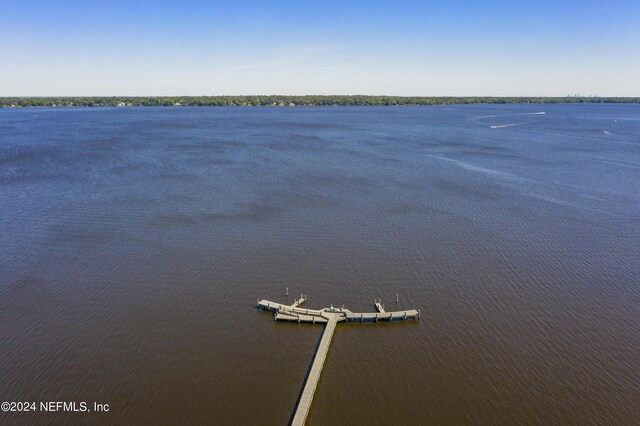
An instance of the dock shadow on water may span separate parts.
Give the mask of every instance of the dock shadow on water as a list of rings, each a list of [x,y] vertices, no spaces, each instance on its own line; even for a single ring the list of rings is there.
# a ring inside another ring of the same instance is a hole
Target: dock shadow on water
[[[422,309],[420,324],[338,325],[308,419],[309,424],[576,423],[639,424],[640,304],[640,188],[638,184],[640,107],[636,105],[545,105],[545,115],[514,115],[540,112],[540,105],[473,105],[440,107],[191,108],[19,109],[0,110],[0,351],[0,401],[83,401],[109,404],[113,408],[99,419],[109,423],[287,423],[299,394],[323,326],[286,326],[252,313],[248,305],[257,298],[283,301],[285,288],[312,295],[310,306],[344,305],[356,313],[370,311],[370,301],[381,297],[390,307],[397,292],[402,306]],[[96,420],[85,413],[33,413],[28,422],[74,423]],[[21,413],[2,413],[1,424],[25,424]],[[490,128],[527,121],[527,125]]]

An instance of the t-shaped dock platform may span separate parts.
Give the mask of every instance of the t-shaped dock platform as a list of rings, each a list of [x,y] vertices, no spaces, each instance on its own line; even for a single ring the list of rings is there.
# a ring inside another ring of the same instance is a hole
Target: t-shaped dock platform
[[[355,313],[347,309],[330,307],[318,310],[303,308],[299,307],[306,302],[306,296],[302,296],[290,305],[264,300],[258,300],[258,308],[275,313],[275,321],[289,321],[301,323],[326,324],[315,353],[311,368],[307,376],[294,413],[292,418],[291,425],[300,426],[305,423],[319,379],[322,368],[328,352],[332,337],[338,322],[356,322],[360,323],[367,322],[413,320],[420,320],[420,310],[405,310],[390,312],[386,312],[380,301],[375,301],[374,306],[377,312],[365,313]]]

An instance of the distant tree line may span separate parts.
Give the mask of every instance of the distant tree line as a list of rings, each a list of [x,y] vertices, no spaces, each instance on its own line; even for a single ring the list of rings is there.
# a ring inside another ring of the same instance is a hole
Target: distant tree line
[[[351,95],[327,96],[312,95],[304,96],[261,96],[187,96],[165,97],[12,97],[0,97],[0,107],[8,108],[13,107],[96,107],[139,106],[404,106],[470,104],[513,104],[586,103],[640,103],[640,97],[580,97],[576,96],[558,97],[416,97]]]

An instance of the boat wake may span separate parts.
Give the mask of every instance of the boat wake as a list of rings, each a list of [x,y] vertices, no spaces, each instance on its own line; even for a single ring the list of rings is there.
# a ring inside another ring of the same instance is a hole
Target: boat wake
[[[494,115],[482,116],[477,118],[478,120],[482,119],[499,117],[514,116],[518,116],[539,115],[544,115],[547,113],[543,111],[540,112],[524,113],[502,114]]]
[[[488,119],[497,118],[511,117],[536,116],[546,115],[546,112],[543,111],[538,111],[540,112],[520,113],[505,114],[491,115],[477,117],[471,120],[476,123],[482,124],[481,122]],[[512,127],[535,123],[532,121],[528,122],[522,123],[496,124],[488,126],[493,129]],[[496,121],[495,119],[491,121]]]
[[[496,125],[491,125],[490,128],[495,129],[499,128],[503,128],[519,126],[526,124],[530,124],[528,123],[516,123],[514,124]]]

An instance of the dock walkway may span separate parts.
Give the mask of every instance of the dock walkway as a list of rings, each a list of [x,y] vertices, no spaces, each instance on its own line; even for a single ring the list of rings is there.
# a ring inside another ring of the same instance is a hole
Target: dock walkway
[[[292,426],[303,426],[305,422],[310,409],[313,398],[329,348],[337,323],[337,315],[331,315],[325,327],[314,357],[312,366],[307,377],[303,390],[297,405],[292,423]]]
[[[362,313],[356,313],[344,308],[307,309],[300,306],[306,302],[306,297],[301,295],[301,298],[295,301],[290,305],[264,300],[258,300],[258,308],[266,311],[273,312],[275,321],[281,320],[302,323],[325,324],[325,326],[314,356],[311,367],[305,380],[305,384],[298,400],[291,424],[295,426],[300,426],[304,425],[309,412],[315,391],[317,387],[322,369],[326,359],[331,342],[337,323],[342,322],[357,322],[361,323],[383,321],[420,320],[420,310],[409,310],[390,312],[386,312],[380,301],[376,301],[374,305],[378,312]]]
[[[326,308],[321,310],[307,309],[261,299],[258,303],[258,308],[268,311],[274,312],[276,321],[282,320],[286,321],[310,323],[327,323],[327,314],[338,314],[337,322],[366,322],[389,321],[412,320],[419,319],[420,315],[419,310],[412,309],[400,311],[393,311],[387,312],[382,309],[382,312],[375,312],[359,313],[353,312],[348,309],[337,308],[333,310]]]

